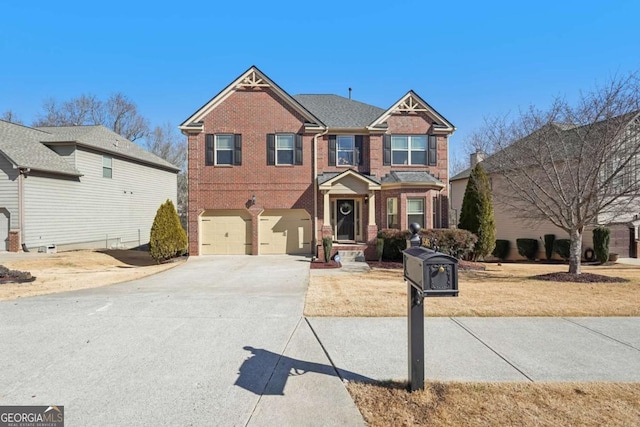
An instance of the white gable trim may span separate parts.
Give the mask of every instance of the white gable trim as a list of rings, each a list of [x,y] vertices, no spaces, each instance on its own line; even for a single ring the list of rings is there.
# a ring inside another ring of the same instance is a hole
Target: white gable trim
[[[203,130],[202,120],[213,110],[237,90],[245,88],[269,88],[274,91],[277,95],[313,125],[323,129],[325,128],[324,124],[287,93],[271,80],[255,66],[252,66],[185,121],[178,127],[185,133],[199,132]]]
[[[394,114],[406,112],[424,112],[431,118],[436,126],[434,130],[440,133],[451,133],[455,131],[455,127],[427,103],[414,92],[411,90],[401,98],[373,122],[367,128],[371,130],[375,130],[389,119],[388,118]]]
[[[370,191],[375,190],[380,190],[381,188],[380,184],[377,183],[350,169],[345,171],[323,183],[319,185],[319,190],[330,190],[335,183],[338,182],[346,177],[351,176],[356,178],[368,184]]]

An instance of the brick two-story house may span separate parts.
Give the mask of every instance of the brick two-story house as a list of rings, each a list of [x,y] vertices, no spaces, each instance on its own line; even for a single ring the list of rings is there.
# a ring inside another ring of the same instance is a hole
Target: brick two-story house
[[[419,222],[424,228],[446,227],[448,222],[448,138],[456,128],[414,92],[410,90],[387,110],[335,95],[303,95],[291,96],[255,67],[251,67],[187,119],[179,128],[188,136],[189,184],[189,250],[191,254],[316,254],[321,250],[322,236],[331,236],[337,245],[359,246],[370,257],[375,257],[375,240],[378,230],[384,228],[406,229],[411,222]]]

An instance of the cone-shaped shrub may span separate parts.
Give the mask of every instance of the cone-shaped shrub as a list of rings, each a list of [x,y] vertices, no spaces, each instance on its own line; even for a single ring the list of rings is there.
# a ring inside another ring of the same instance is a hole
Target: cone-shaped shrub
[[[473,252],[474,259],[483,258],[492,253],[495,246],[495,242],[496,228],[495,224],[490,182],[481,164],[479,162],[472,170],[468,181],[463,200],[458,228],[470,231],[478,237]]]
[[[610,228],[605,227],[601,226],[593,229],[593,238],[594,250],[596,257],[600,263],[605,264],[609,259]]]
[[[179,217],[172,201],[168,200],[161,205],[156,214],[150,233],[149,251],[152,258],[158,263],[172,258],[186,251],[187,247],[187,238],[185,230],[181,226]]]

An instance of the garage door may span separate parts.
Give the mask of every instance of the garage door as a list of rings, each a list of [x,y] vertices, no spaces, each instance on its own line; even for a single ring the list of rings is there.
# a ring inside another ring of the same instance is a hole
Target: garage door
[[[251,239],[251,216],[245,211],[221,210],[216,210],[212,211],[205,211],[200,218],[200,236],[201,248],[200,252],[202,255],[251,254],[251,248],[252,244]]]
[[[297,209],[292,210],[265,210],[259,218],[259,232],[260,254],[307,254],[311,253],[311,222],[309,214],[305,210]]]

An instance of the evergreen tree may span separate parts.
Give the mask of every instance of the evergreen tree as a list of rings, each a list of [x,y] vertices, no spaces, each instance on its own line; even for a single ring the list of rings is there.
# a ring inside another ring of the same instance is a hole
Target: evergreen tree
[[[474,259],[483,258],[491,253],[495,246],[495,241],[496,231],[490,184],[487,175],[479,162],[472,170],[468,181],[463,200],[458,228],[467,230],[475,234],[478,238],[474,250]]]
[[[161,205],[156,214],[150,233],[149,251],[152,258],[158,263],[165,260],[170,259],[187,250],[187,238],[186,233],[180,223],[180,220],[172,200],[168,200]]]

